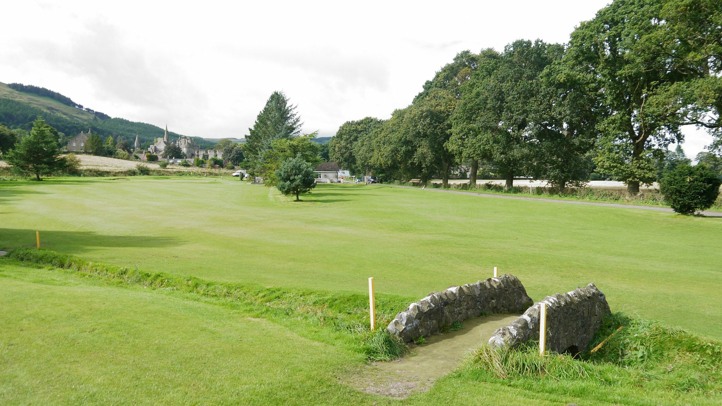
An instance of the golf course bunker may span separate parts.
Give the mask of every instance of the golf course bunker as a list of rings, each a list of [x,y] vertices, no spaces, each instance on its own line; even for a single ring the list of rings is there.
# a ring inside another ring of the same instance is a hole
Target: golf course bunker
[[[487,342],[496,330],[511,323],[519,317],[518,315],[503,315],[497,314],[467,320],[459,330],[440,335],[435,335],[425,339],[424,344],[411,346],[409,354],[395,361],[383,362],[376,362],[364,367],[359,373],[347,380],[349,384],[359,390],[369,393],[398,398],[404,398],[415,392],[426,391],[433,385],[436,380],[448,374],[460,366],[465,357]]]

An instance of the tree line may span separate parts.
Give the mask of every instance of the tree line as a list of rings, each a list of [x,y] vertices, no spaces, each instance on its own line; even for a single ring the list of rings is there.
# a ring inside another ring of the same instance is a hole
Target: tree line
[[[387,121],[369,117],[344,123],[329,144],[330,158],[359,175],[374,175],[387,180],[400,180],[441,178],[446,187],[450,176],[468,173],[470,183],[474,185],[479,174],[505,179],[506,188],[511,188],[516,177],[547,179],[555,188],[562,189],[588,181],[594,173],[625,182],[631,195],[638,193],[641,184],[649,184],[660,178],[659,168],[670,155],[668,146],[684,141],[683,128],[690,126],[706,130],[716,140],[702,160],[715,161],[722,148],[722,3],[717,0],[616,0],[574,30],[568,44],[551,44],[540,41],[519,40],[507,45],[502,52],[487,48],[478,53],[463,51],[426,83],[410,105],[396,110]]]

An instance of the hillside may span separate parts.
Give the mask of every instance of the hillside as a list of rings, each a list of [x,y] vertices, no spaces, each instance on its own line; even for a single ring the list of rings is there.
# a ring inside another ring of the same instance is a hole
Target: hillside
[[[163,136],[164,129],[150,124],[130,121],[125,119],[111,117],[105,114],[80,105],[76,104],[69,98],[49,90],[32,86],[12,86],[24,91],[18,91],[3,83],[0,83],[0,123],[8,127],[29,130],[32,126],[33,121],[39,116],[43,117],[47,122],[67,137],[75,136],[80,132],[89,130],[104,137],[111,135],[115,137],[122,137],[131,142],[138,136],[142,144],[149,145],[156,138]],[[211,147],[214,143],[199,137],[191,137],[202,147]],[[178,137],[183,135],[173,132],[168,133],[173,137]],[[64,104],[61,100],[69,101]]]

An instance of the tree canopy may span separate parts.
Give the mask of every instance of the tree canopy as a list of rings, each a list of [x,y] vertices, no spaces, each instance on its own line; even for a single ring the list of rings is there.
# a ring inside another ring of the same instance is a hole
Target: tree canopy
[[[682,127],[693,126],[706,130],[715,138],[706,160],[712,160],[722,149],[722,2],[715,0],[615,0],[573,31],[569,44],[548,44],[541,41],[520,40],[507,45],[502,52],[486,49],[477,54],[464,50],[428,80],[410,105],[396,109],[388,120],[366,119],[344,123],[331,143],[331,157],[354,173],[372,174],[388,180],[399,180],[441,178],[446,185],[450,169],[469,174],[469,183],[475,185],[479,167],[488,175],[505,179],[507,188],[512,188],[515,176],[545,179],[560,190],[588,181],[593,172],[626,182],[630,194],[637,194],[640,185],[660,179],[669,160],[674,158],[669,146],[683,142]]]
[[[0,157],[6,152],[13,148],[13,147],[17,141],[17,137],[15,133],[7,127],[1,124],[0,125]]]
[[[308,192],[316,186],[314,170],[312,165],[305,161],[303,157],[299,155],[293,158],[289,158],[284,161],[275,173],[278,180],[277,188],[285,195],[294,194],[296,202],[300,200],[299,195]]]
[[[627,183],[629,192],[636,194],[641,183],[650,183],[655,180],[655,159],[659,159],[669,145],[683,140],[682,127],[686,125],[702,126],[719,135],[722,99],[722,4],[717,0],[616,0],[611,4],[599,11],[594,19],[583,23],[573,32],[565,59],[569,68],[586,80],[584,86],[598,98],[599,131],[600,135],[595,162],[600,169]]]
[[[30,174],[35,175],[37,181],[41,180],[41,175],[47,175],[64,167],[64,160],[59,157],[59,149],[57,141],[58,137],[57,131],[46,123],[42,118],[37,118],[28,136],[22,137],[12,150],[6,154],[6,159],[13,169],[23,174]]]
[[[264,107],[259,113],[253,127],[249,129],[249,133],[246,137],[246,143],[244,149],[244,153],[250,173],[255,176],[267,177],[273,173],[264,170],[264,163],[272,148],[273,141],[281,139],[290,139],[300,135],[302,122],[296,112],[296,106],[290,104],[285,95],[281,91],[276,91],[271,94]]]

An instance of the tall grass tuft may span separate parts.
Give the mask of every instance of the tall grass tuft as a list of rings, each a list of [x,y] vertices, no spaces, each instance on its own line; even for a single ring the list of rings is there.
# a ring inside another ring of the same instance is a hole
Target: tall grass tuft
[[[474,358],[480,367],[489,371],[496,377],[501,379],[516,378],[525,378],[544,377],[562,380],[586,379],[589,375],[585,365],[568,356],[557,354],[549,354],[545,356],[540,356],[537,349],[533,346],[527,346],[519,349],[499,348],[488,346],[483,346],[475,353]]]
[[[390,334],[384,329],[380,329],[369,334],[364,343],[364,352],[368,359],[374,361],[389,361],[400,357],[406,353],[408,348],[399,338]]]

